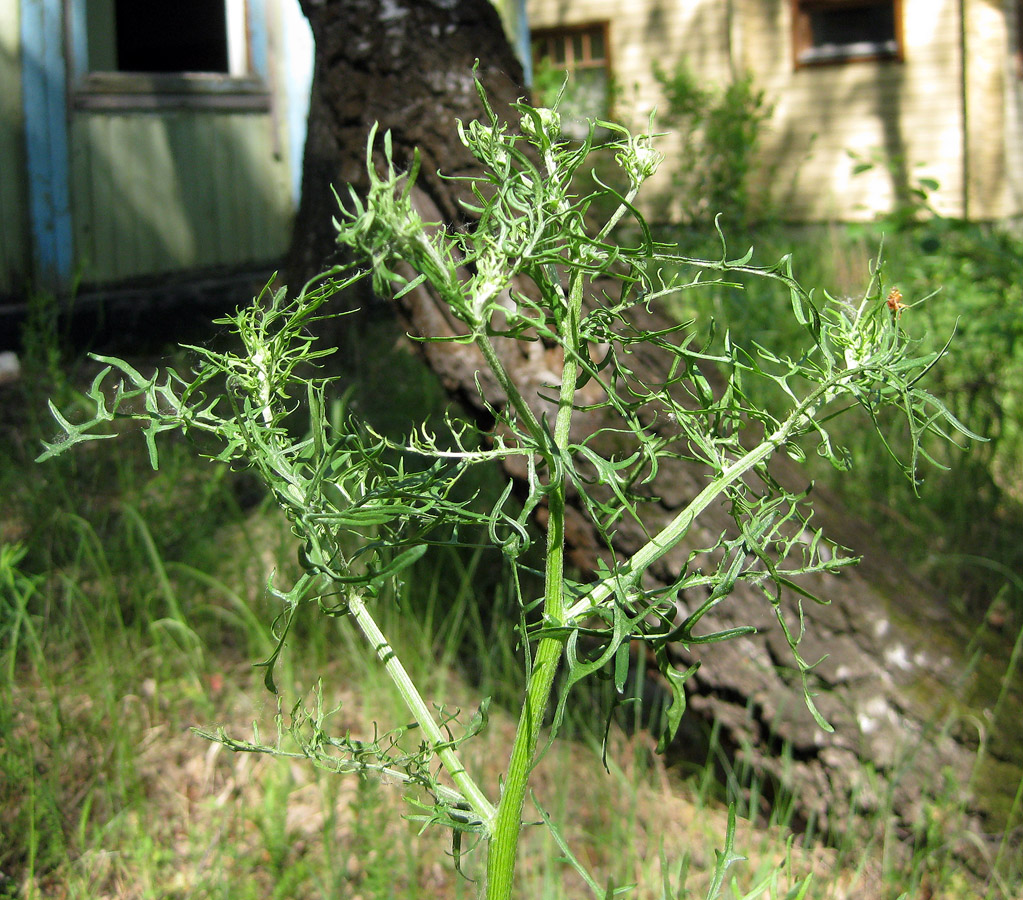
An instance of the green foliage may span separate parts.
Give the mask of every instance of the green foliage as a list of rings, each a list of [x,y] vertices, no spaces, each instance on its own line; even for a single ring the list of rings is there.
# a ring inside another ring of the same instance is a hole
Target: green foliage
[[[877,247],[884,246],[886,281],[900,290],[905,308],[900,315],[901,326],[917,335],[919,352],[940,352],[949,334],[957,335],[948,351],[928,374],[930,389],[957,417],[986,439],[965,441],[965,454],[935,444],[932,454],[939,465],[930,467],[913,483],[900,476],[876,450],[876,442],[850,419],[832,429],[856,463],[851,473],[834,478],[824,466],[813,474],[827,482],[876,529],[878,537],[944,591],[953,606],[978,619],[992,606],[1023,609],[1023,597],[1010,574],[1023,567],[1018,535],[1023,519],[1017,477],[1023,463],[1020,398],[1023,392],[1023,299],[1017,271],[1023,248],[1019,234],[1004,225],[969,223],[937,217],[910,224],[902,214],[870,225],[837,225],[757,235],[761,250],[768,244],[795,246],[794,257],[802,268],[814,267],[815,279],[837,284],[842,291],[862,290],[860,272]],[[742,288],[687,294],[679,305],[679,316],[725,319],[736,342],[761,340],[795,355],[802,338],[779,314],[789,303],[782,286],[745,277]],[[898,420],[883,415],[879,421],[889,446],[903,459],[911,453],[910,443]],[[763,389],[756,394],[758,402],[777,409],[784,399]]]
[[[570,74],[546,58],[542,58],[534,68],[531,92],[535,106],[542,108],[557,108],[562,118],[563,135],[567,138],[584,141],[591,128],[591,123],[605,120],[621,91],[613,76],[603,67],[577,69]],[[593,131],[600,141],[610,138],[610,131],[599,123]]]
[[[890,409],[909,432],[908,450],[898,461],[910,479],[931,452],[928,441],[972,434],[921,384],[944,350],[919,353],[887,303],[880,269],[858,302],[815,296],[796,280],[788,257],[766,268],[739,257],[690,258],[654,240],[633,201],[662,159],[649,138],[609,122],[610,143],[565,141],[557,110],[517,104],[518,133],[492,112],[481,90],[485,119],[459,125],[459,137],[480,163],[481,175],[469,180],[471,228],[423,222],[414,205],[416,168],[401,174],[393,167],[389,135],[383,136],[383,172],[374,166],[375,132],[366,148],[370,188],[365,198],[352,192],[336,223],[339,241],[358,262],[334,269],[294,294],[268,288],[256,303],[222,320],[241,346],[236,350],[193,348],[202,362],[193,372],[146,375],[125,361],[106,358],[88,393],[94,407],[84,421],[73,422],[53,404],[51,410],[63,433],[39,457],[47,460],[82,442],[108,437],[114,419],[139,422],[154,467],[168,432],[183,431],[209,459],[258,475],[291,522],[303,571],[293,583],[267,586],[281,604],[274,649],[263,662],[266,688],[278,691],[275,668],[298,622],[315,614],[354,621],[416,722],[368,741],[332,734],[323,707],[282,709],[278,727],[298,744],[297,753],[335,771],[381,775],[422,790],[416,816],[451,829],[456,857],[474,845],[487,848],[487,898],[510,897],[525,800],[547,722],[551,741],[563,723],[575,688],[591,676],[609,672],[619,695],[630,680],[630,645],[646,646],[673,692],[659,728],[662,748],[678,730],[692,669],[676,670],[666,647],[728,640],[751,631],[750,625],[707,633],[700,623],[743,582],[759,589],[778,621],[803,680],[805,701],[822,728],[809,681],[814,662],[801,657],[802,603],[816,601],[799,579],[852,563],[824,543],[804,494],[788,492],[771,477],[767,464],[778,451],[803,459],[809,448],[841,470],[850,460],[831,432],[835,417],[857,408],[874,424]],[[526,676],[522,710],[499,797],[492,799],[462,761],[463,746],[488,724],[487,700],[468,721],[428,703],[380,626],[382,606],[418,562],[453,548],[481,549],[510,573]],[[315,369],[322,356],[307,326],[317,318],[336,316],[328,301],[366,277],[386,297],[428,288],[462,328],[453,339],[475,347],[504,399],[484,398],[495,418],[492,429],[452,415],[443,436],[423,425],[396,441],[337,404],[332,383]],[[677,295],[732,283],[742,276],[781,284],[804,343],[796,354],[726,338],[715,351],[698,344],[684,326],[651,331],[638,325],[634,314]],[[565,517],[571,495],[610,552],[622,523],[632,519],[649,534],[648,543],[626,560],[613,554],[592,581],[576,582],[565,573]],[[683,460],[706,471],[706,487],[653,535],[645,515],[652,481],[665,460]],[[523,392],[502,361],[510,343],[538,341],[559,348],[563,362],[554,383],[535,394]],[[498,492],[479,491],[475,471],[511,462],[527,474],[517,502],[509,479]],[[700,547],[691,526],[707,508],[724,504],[735,528]],[[689,560],[672,584],[654,587],[645,576],[653,563],[684,542]],[[623,195],[589,174],[599,154],[611,156],[629,185]],[[767,381],[787,402],[774,411],[751,401],[750,382]],[[281,742],[241,741],[221,732],[214,737],[236,750],[288,754]],[[735,858],[729,826],[710,892],[715,896]],[[633,355],[640,348],[662,359],[662,371],[645,381]],[[598,413],[611,423],[579,435],[571,426],[584,413]],[[541,506],[546,509],[547,537],[539,539],[529,520]],[[591,213],[611,200],[615,211],[594,228]],[[585,877],[598,897],[625,893]],[[625,221],[639,237],[634,244],[615,239]],[[728,376],[720,388],[705,373],[714,365]],[[706,599],[681,614],[682,595]],[[539,555],[543,594],[531,591]]]
[[[768,180],[757,168],[761,129],[774,110],[748,73],[735,78],[721,88],[711,87],[683,59],[670,73],[655,62],[654,73],[668,105],[660,117],[678,133],[682,144],[681,156],[671,175],[678,193],[674,201],[680,206],[681,220],[684,224],[707,228],[719,215],[725,232],[746,228],[767,214]]]
[[[913,176],[912,170],[903,154],[893,154],[886,151],[876,150],[868,154],[847,151],[854,164],[852,174],[856,176],[880,167],[886,169],[894,188],[894,201],[890,210],[883,217],[884,224],[899,229],[907,228],[923,220],[929,219],[936,214],[930,202],[930,195],[940,187],[935,179],[924,176]],[[914,168],[918,169],[923,165],[918,163]]]
[[[935,470],[919,489],[925,501],[921,508],[907,509],[901,484],[887,485],[885,498],[924,534],[942,533],[938,543],[928,542],[925,560],[932,578],[946,585],[971,614],[982,615],[1001,593],[1018,610],[1023,609],[1023,596],[1003,573],[1020,571],[1023,559],[1017,536],[1023,518],[1018,491],[1018,475],[1023,465],[1020,398],[1023,394],[1023,294],[1018,275],[1018,261],[1023,253],[1023,240],[1004,228],[936,219],[906,231],[895,238],[906,250],[899,255],[898,278],[912,307],[908,311],[931,336],[941,329],[958,333],[954,351],[933,374],[933,390],[958,416],[966,416],[987,441],[973,443],[954,469]],[[961,558],[964,548],[988,561],[980,566],[968,564]],[[926,285],[942,285],[932,296]]]

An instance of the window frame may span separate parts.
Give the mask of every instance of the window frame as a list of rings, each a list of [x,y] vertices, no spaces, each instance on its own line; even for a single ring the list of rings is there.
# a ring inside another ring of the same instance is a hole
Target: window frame
[[[272,107],[267,77],[265,4],[262,0],[226,0],[228,73],[193,72],[153,73],[91,70],[89,65],[87,0],[64,0],[70,80],[70,102],[73,109],[103,111],[155,111],[175,109],[204,109],[267,112]]]
[[[839,66],[864,62],[904,62],[903,7],[902,0],[791,0],[792,44],[793,65],[795,69],[814,68],[826,66]],[[809,13],[829,9],[851,9],[883,5],[889,3],[892,9],[894,28],[894,38],[881,44],[848,44],[849,52],[814,53]]]
[[[590,36],[596,32],[600,33],[604,51],[603,56],[595,59],[590,55],[580,64],[568,58],[574,54],[566,51],[565,64],[553,63],[557,68],[562,69],[570,74],[580,69],[600,69],[605,73],[607,86],[606,109],[604,116],[613,118],[613,71],[610,44],[610,22],[606,20],[599,20],[570,24],[531,28],[529,38],[534,74],[543,59],[557,60],[555,56],[540,56],[535,49],[540,40],[550,41],[561,39],[566,49],[571,50],[573,36],[582,35],[587,38],[586,42],[587,52],[590,48]]]

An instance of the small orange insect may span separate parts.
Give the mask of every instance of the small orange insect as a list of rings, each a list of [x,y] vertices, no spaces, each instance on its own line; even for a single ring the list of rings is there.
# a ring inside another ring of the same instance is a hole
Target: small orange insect
[[[899,289],[893,287],[890,291],[887,297],[887,305],[889,309],[896,317],[900,316],[902,311],[908,307],[902,301],[902,295]]]

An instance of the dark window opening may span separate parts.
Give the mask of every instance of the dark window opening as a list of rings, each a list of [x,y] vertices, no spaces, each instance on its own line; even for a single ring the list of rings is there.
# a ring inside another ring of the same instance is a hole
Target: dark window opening
[[[796,63],[802,65],[868,59],[891,59],[900,57],[900,0],[793,0],[793,17]]]
[[[152,73],[195,72],[225,73],[229,71],[227,26],[225,0],[176,0],[172,3],[150,3],[137,0],[115,0],[116,58],[116,71]]]

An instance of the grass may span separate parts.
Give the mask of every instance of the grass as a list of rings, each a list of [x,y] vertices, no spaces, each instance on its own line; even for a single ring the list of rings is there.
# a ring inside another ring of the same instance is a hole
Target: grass
[[[283,583],[297,569],[286,522],[260,501],[244,475],[226,473],[195,459],[190,447],[171,445],[161,472],[152,473],[137,441],[107,441],[41,469],[33,466],[45,396],[56,394],[64,405],[75,403],[74,386],[87,369],[66,380],[51,365],[0,397],[2,441],[12,449],[0,465],[0,682],[0,898],[363,898],[475,898],[476,886],[456,872],[445,836],[397,819],[401,788],[320,772],[304,761],[229,752],[194,735],[192,727],[222,725],[235,737],[275,735],[278,708],[251,662],[267,655],[275,609],[265,585],[271,569]],[[721,751],[711,733],[709,763],[688,773],[664,765],[644,731],[618,726],[611,731],[610,774],[599,763],[603,724],[580,717],[540,764],[536,800],[567,826],[566,838],[594,870],[618,884],[637,883],[639,898],[681,896],[682,881],[700,897],[726,824],[726,798],[741,799],[737,849],[749,857],[723,895],[782,898],[802,875],[816,873],[809,897],[976,897],[978,889],[944,852],[955,836],[956,800],[936,797],[916,836],[895,835],[887,828],[883,789],[879,793],[874,843],[831,846],[811,833],[794,839],[788,805]],[[496,697],[489,726],[469,760],[492,789],[515,725],[501,704],[517,674],[512,648],[493,642],[485,613],[500,615],[501,586],[479,557],[453,555],[441,565],[417,568],[401,601],[416,609],[415,628],[404,615],[385,615],[383,624],[435,701],[466,709],[481,690]],[[281,672],[285,717],[293,701],[315,690],[314,673],[324,673],[324,704],[338,708],[329,727],[367,737],[408,720],[358,639],[344,620],[297,631]],[[583,886],[545,829],[527,829],[522,859],[523,895],[550,900],[582,896]],[[442,393],[401,353],[364,361],[366,376],[404,385],[409,408],[435,407]],[[1020,881],[1018,865],[990,897],[1009,897]],[[478,863],[468,851],[459,862],[468,877],[479,877]],[[715,761],[724,765],[725,785],[714,779]]]
[[[955,334],[949,352],[927,376],[935,394],[987,442],[932,447],[936,462],[949,468],[928,467],[925,480],[913,487],[890,456],[878,450],[867,430],[836,419],[832,433],[849,451],[853,469],[839,474],[823,460],[808,459],[811,476],[826,484],[870,526],[884,544],[949,597],[958,610],[982,620],[996,599],[999,623],[1008,607],[1015,615],[1003,625],[1011,634],[1023,624],[1023,590],[1013,574],[1023,570],[1023,550],[1018,539],[1023,520],[1019,475],[1023,462],[1023,420],[1018,399],[1023,393],[1023,292],[1018,280],[1018,261],[1023,255],[1023,240],[998,226],[968,224],[936,218],[919,224],[884,223],[849,226],[766,227],[754,238],[730,239],[729,253],[739,255],[754,243],[754,261],[772,261],[791,251],[796,274],[807,284],[824,285],[834,296],[860,299],[883,246],[885,286],[899,288],[909,308],[900,315],[905,328],[929,350],[938,350]],[[776,312],[788,302],[783,291],[765,280],[752,279],[740,290],[725,288],[680,295],[674,311],[679,318],[694,319],[710,338],[709,322],[716,322],[715,340],[721,340],[724,326],[739,343],[753,339],[771,347],[796,346],[795,336],[784,332],[790,320]],[[898,426],[887,433],[893,453],[905,462],[909,452]],[[759,397],[769,408],[779,398]],[[963,547],[976,559],[967,563]]]

